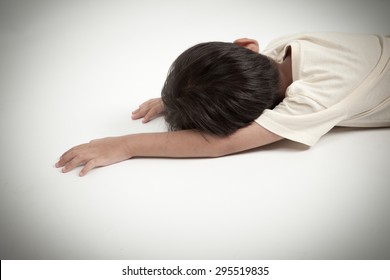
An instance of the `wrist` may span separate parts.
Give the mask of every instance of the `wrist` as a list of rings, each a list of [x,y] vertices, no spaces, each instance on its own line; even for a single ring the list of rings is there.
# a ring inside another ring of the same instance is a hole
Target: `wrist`
[[[121,137],[123,141],[122,142],[124,152],[128,158],[132,158],[138,156],[140,156],[136,153],[137,149],[136,146],[136,142],[135,135],[126,135]]]
[[[123,136],[124,140],[124,147],[126,155],[130,158],[135,157],[157,156],[156,151],[153,151],[153,142],[151,145],[151,141],[152,133],[147,133],[149,134],[132,134]]]

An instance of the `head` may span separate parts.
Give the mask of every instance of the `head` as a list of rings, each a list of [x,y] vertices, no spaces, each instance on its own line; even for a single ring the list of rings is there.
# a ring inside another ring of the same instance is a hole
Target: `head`
[[[258,52],[258,46],[256,41],[247,41],[243,39],[232,43],[216,42],[202,43],[194,46],[185,51],[175,60],[170,69],[162,91],[162,99],[165,109],[165,118],[171,130],[195,129],[201,132],[205,132],[220,136],[227,136],[239,129],[248,125],[261,115],[264,110],[274,108],[281,100],[281,96],[278,69],[274,61]]]

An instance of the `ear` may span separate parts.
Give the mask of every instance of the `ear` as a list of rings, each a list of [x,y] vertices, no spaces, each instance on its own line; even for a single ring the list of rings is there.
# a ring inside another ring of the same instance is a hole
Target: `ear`
[[[260,51],[258,42],[256,40],[247,38],[242,38],[234,41],[233,43],[239,46],[244,47],[257,53]]]

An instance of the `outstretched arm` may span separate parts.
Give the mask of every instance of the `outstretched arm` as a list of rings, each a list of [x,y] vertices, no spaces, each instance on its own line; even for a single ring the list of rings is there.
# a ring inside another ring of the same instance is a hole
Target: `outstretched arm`
[[[77,146],[64,153],[56,164],[57,169],[61,167],[63,172],[68,172],[80,165],[85,165],[81,171],[79,176],[83,176],[96,167],[108,165],[135,157],[218,157],[262,146],[282,139],[282,137],[272,133],[254,122],[248,126],[239,130],[230,136],[226,137],[220,137],[191,130],[187,130],[172,132],[136,134],[117,137],[113,137],[94,140],[88,143]],[[155,98],[141,104],[139,108],[133,112],[133,119],[138,119],[143,118],[144,123],[148,122],[164,111],[164,107],[160,98]]]
[[[55,167],[62,167],[62,172],[67,172],[82,164],[84,166],[79,175],[83,176],[95,167],[104,166],[135,157],[218,157],[231,154],[265,145],[282,139],[281,137],[268,131],[254,122],[248,126],[240,129],[233,134],[227,137],[220,137],[189,130],[170,132],[155,133],[135,134],[94,140],[89,143],[80,145],[73,148],[63,154]]]

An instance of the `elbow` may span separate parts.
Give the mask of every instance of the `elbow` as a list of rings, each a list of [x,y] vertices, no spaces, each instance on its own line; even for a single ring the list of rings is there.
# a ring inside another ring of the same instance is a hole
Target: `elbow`
[[[217,158],[222,157],[239,152],[240,150],[235,144],[231,142],[229,136],[227,137],[220,137],[217,139],[212,139],[215,141],[214,144],[215,145],[211,144],[208,153],[208,157],[213,158]]]

